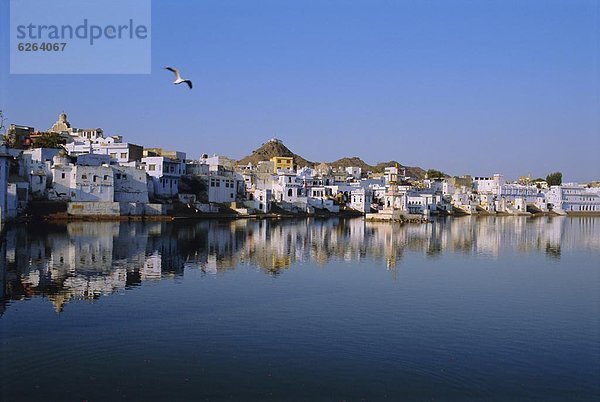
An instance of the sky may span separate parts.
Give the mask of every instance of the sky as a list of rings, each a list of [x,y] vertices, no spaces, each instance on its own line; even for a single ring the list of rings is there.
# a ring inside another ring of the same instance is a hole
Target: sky
[[[406,165],[439,169],[453,175],[465,174],[545,177],[549,172],[562,171],[564,181],[600,180],[600,2],[595,0],[534,1],[528,0],[439,1],[221,0],[152,0],[152,73],[136,75],[9,75],[8,0],[0,0],[0,104],[8,123],[31,125],[42,131],[50,127],[64,109],[74,127],[101,127],[107,135],[118,134],[134,144],[186,151],[190,159],[205,153],[241,158],[272,137],[279,138],[294,152],[312,161],[332,161],[345,156],[359,156],[369,163],[396,160]],[[168,65],[176,66],[195,83],[193,90],[172,85],[172,74],[163,68]]]

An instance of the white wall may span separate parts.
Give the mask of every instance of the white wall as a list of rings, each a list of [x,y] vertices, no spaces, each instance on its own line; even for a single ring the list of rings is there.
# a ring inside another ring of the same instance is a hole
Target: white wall
[[[147,179],[147,175],[145,170],[134,168],[136,167],[112,166],[114,177],[114,202],[124,202],[147,203],[149,202]]]

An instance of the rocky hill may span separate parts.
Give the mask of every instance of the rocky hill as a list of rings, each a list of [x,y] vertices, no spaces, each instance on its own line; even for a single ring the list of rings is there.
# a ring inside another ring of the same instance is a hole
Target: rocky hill
[[[346,157],[327,164],[333,167],[343,167],[356,166],[361,168],[364,172],[371,171],[375,173],[384,173],[385,167],[398,166],[399,169],[406,169],[406,175],[412,177],[420,179],[425,178],[426,171],[419,167],[412,167],[403,165],[396,161],[381,162],[375,165],[370,165],[365,162],[360,157]]]
[[[243,165],[250,163],[257,165],[259,161],[266,161],[275,156],[280,156],[293,157],[295,164],[299,167],[309,166],[314,167],[317,163],[309,161],[294,153],[281,142],[280,140],[273,138],[262,145],[247,156],[238,161],[238,164]],[[353,157],[345,157],[332,162],[324,162],[334,168],[356,166],[361,168],[364,172],[371,171],[376,173],[380,173],[384,171],[385,167],[397,165],[401,169],[406,169],[406,175],[412,177],[420,179],[425,177],[426,171],[419,167],[415,167],[405,166],[396,161],[382,162],[375,165],[370,165],[363,161],[360,157],[355,156]]]
[[[288,149],[280,140],[273,138],[263,144],[249,155],[238,161],[238,164],[243,165],[250,163],[257,165],[259,161],[267,161],[276,156],[294,157],[294,162],[297,166],[302,167],[307,166],[311,167],[315,164],[307,160]]]

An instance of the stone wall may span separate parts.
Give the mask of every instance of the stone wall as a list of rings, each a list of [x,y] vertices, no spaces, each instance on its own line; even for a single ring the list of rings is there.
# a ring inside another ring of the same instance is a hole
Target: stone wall
[[[68,204],[67,211],[68,215],[75,216],[120,216],[120,204],[117,202],[70,202]]]
[[[69,202],[67,209],[68,215],[75,216],[85,216],[89,217],[98,216],[145,216],[143,215],[154,216],[165,215],[167,212],[166,205],[160,204],[133,203],[125,202]]]

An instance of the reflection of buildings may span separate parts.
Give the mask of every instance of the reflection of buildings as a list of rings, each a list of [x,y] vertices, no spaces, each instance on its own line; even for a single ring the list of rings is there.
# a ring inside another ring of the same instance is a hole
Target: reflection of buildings
[[[13,227],[8,229],[0,246],[0,285],[3,292],[0,302],[0,316],[8,301],[40,296],[46,296],[59,312],[70,300],[90,300],[139,285],[146,281],[182,276],[185,269],[200,269],[203,273],[218,274],[233,270],[240,264],[256,266],[266,273],[274,275],[288,269],[296,262],[309,262],[325,266],[330,261],[378,261],[390,269],[396,268],[406,253],[421,253],[430,258],[437,258],[447,252],[497,257],[507,253],[543,253],[553,258],[560,258],[561,252],[574,249],[600,250],[600,219],[592,217],[468,217],[440,219],[429,224],[403,225],[388,223],[365,222],[361,219],[315,219],[211,221],[177,223],[151,222],[120,223],[116,222],[72,223],[60,226]]]

